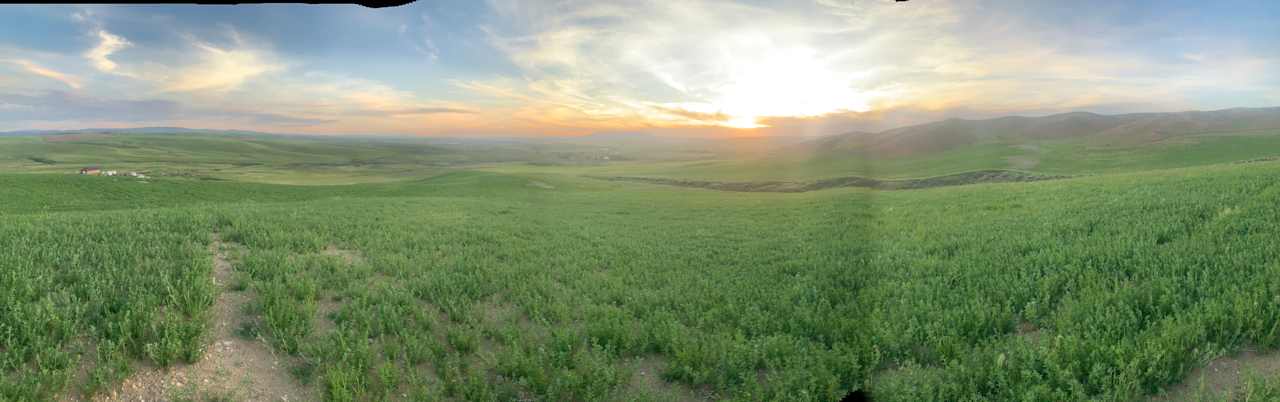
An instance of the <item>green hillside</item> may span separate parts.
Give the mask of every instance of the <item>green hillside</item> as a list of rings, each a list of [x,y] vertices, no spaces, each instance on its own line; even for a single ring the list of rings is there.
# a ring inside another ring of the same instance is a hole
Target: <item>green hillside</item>
[[[123,130],[119,132],[80,132],[46,135],[0,136],[0,172],[73,173],[86,166],[97,166],[122,172],[139,171],[155,176],[286,184],[332,185],[416,180],[445,172],[452,168],[469,168],[483,165],[508,164],[547,167],[599,166],[643,162],[703,160],[721,155],[756,154],[769,145],[764,141],[653,141],[647,145],[629,137],[496,139],[309,137],[224,132],[192,133],[166,133],[154,130],[139,134]]]
[[[260,336],[277,352],[300,385],[327,400],[410,398],[589,400],[835,399],[854,389],[867,389],[882,400],[1021,400],[1130,399],[1175,385],[1207,359],[1245,348],[1270,350],[1280,345],[1280,282],[1272,246],[1280,221],[1275,213],[1277,163],[1262,162],[1030,183],[976,185],[912,191],[831,190],[796,194],[734,193],[593,180],[565,174],[455,172],[417,181],[347,186],[291,186],[162,178],[145,183],[118,178],[36,174],[3,175],[4,198],[0,228],[1,306],[21,313],[0,315],[5,348],[0,349],[0,397],[42,399],[65,393],[104,392],[147,365],[183,365],[197,359],[215,324],[227,320],[247,336]],[[214,265],[210,242],[229,255],[234,281],[225,288],[207,286]],[[221,316],[213,306],[219,292],[240,292],[252,303],[243,316]]]
[[[298,389],[302,399],[349,400],[831,400],[860,389],[881,400],[1135,400],[1167,391],[1183,397],[1205,363],[1247,350],[1266,363],[1280,342],[1280,273],[1272,246],[1280,226],[1275,210],[1280,131],[1181,134],[1140,146],[1101,144],[1085,137],[962,146],[941,152],[868,161],[839,155],[801,156],[788,147],[769,158],[725,159],[727,145],[656,144],[613,161],[598,157],[616,141],[451,143],[406,139],[353,140],[206,134],[0,137],[0,289],[0,346],[0,369],[0,400],[32,400],[109,394],[123,383],[212,362],[206,349],[229,342],[280,358],[278,369],[261,369]],[[1032,151],[1039,159],[1019,172],[1072,176],[1037,182],[956,185],[896,191],[839,188],[793,193],[717,191],[673,186],[661,180],[604,180],[600,178],[703,178],[751,184],[781,179],[774,188],[831,177],[933,177],[978,170],[1015,168]],[[1256,398],[1280,397],[1280,381],[1237,375],[1214,380]],[[218,394],[197,384],[164,389],[174,399],[253,399],[245,394]],[[149,171],[150,178],[82,176],[73,172],[85,164]]]

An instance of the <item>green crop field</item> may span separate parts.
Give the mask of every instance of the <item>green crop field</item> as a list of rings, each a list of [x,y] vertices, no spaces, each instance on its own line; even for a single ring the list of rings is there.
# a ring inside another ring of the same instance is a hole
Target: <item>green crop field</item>
[[[373,142],[353,148],[312,140],[132,136],[49,144],[38,137],[0,138],[0,378],[0,401],[75,399],[126,393],[138,378],[203,365],[228,343],[257,345],[279,364],[265,366],[308,400],[835,400],[860,389],[878,400],[1138,400],[1196,386],[1198,368],[1248,352],[1273,361],[1280,339],[1280,185],[1280,162],[1216,163],[1275,155],[1272,137],[1213,137],[1202,147],[1178,145],[1082,160],[1045,156],[1040,172],[1084,175],[1071,179],[888,191],[843,188],[797,193],[728,192],[586,178],[585,174],[707,177],[764,180],[768,175],[696,169],[754,162],[642,160],[591,166],[533,164],[527,154],[486,158],[480,150]],[[981,168],[1008,156],[999,147],[983,146],[934,157],[881,177],[915,177]],[[160,383],[169,400],[254,400],[246,391],[193,381]],[[1280,399],[1280,379],[1275,371],[1229,377],[1230,399]],[[150,179],[77,176],[73,169],[87,163],[152,169]],[[869,171],[843,160],[850,167],[774,178],[816,178]]]
[[[0,6],[0,402],[471,402],[1280,402],[1280,1],[532,0],[360,0],[341,5],[144,6]]]

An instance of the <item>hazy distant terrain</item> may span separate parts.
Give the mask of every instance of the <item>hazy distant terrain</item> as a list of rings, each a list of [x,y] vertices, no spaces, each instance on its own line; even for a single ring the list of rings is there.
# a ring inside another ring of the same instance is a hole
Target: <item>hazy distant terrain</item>
[[[1059,114],[1041,117],[1006,117],[982,120],[951,119],[932,123],[889,130],[878,133],[852,133],[821,140],[817,146],[830,151],[852,150],[875,153],[885,156],[901,156],[941,152],[963,147],[987,143],[1017,144],[1066,140],[1079,140],[1095,146],[1129,146],[1146,145],[1188,134],[1246,132],[1280,129],[1280,108],[1247,109],[1241,108],[1215,111],[1196,111],[1176,113],[1154,113],[1107,115],[1083,112]]]
[[[1040,117],[1011,117],[983,120],[949,120],[873,133],[848,133],[777,146],[772,152],[741,157],[638,165],[615,165],[566,171],[588,171],[598,175],[624,175],[687,179],[733,181],[783,180],[801,181],[852,176],[887,179],[924,178],[970,171],[1005,169],[1053,175],[1071,175],[1128,172],[1221,163],[1280,155],[1280,108],[1261,109],[1233,109],[1209,112],[1159,113],[1108,116],[1088,113],[1072,113]]]
[[[283,183],[347,183],[418,178],[435,174],[446,168],[484,168],[506,171],[533,170],[571,174],[628,176],[730,181],[802,181],[855,176],[884,179],[923,178],[973,171],[1005,169],[1052,175],[1069,175],[1126,172],[1220,163],[1280,155],[1280,108],[1116,115],[1071,113],[1039,117],[1010,117],[982,120],[949,120],[873,133],[848,133],[812,139],[786,138],[698,139],[661,137],[640,133],[605,133],[582,137],[494,138],[302,137],[242,132],[219,132],[165,128],[79,132],[0,137],[0,167],[29,171],[70,171],[85,165],[100,165],[217,178],[234,178]]]

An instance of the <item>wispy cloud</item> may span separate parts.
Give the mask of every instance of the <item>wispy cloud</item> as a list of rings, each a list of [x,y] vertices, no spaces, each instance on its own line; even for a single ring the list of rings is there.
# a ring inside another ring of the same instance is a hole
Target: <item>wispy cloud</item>
[[[10,111],[0,110],[0,119],[8,121],[32,121],[83,122],[96,121],[134,123],[146,123],[199,120],[211,121],[216,120],[230,121],[258,125],[312,125],[332,122],[334,120],[309,118],[257,111],[190,106],[174,100],[164,99],[114,99],[83,95],[62,91],[47,91],[42,93],[30,95],[24,94],[0,93],[0,104],[11,105]]]
[[[99,43],[96,46],[85,53],[84,57],[89,60],[94,67],[103,72],[112,73],[116,72],[118,65],[109,58],[112,54],[129,47],[133,44],[122,37],[113,34],[105,30],[99,29],[94,34]]]
[[[246,48],[228,49],[197,41],[192,44],[198,54],[199,62],[181,68],[176,71],[172,80],[166,84],[165,90],[178,92],[210,90],[215,91],[223,91],[237,88],[248,80],[267,73],[283,70],[283,66],[262,52]]]
[[[420,24],[413,27],[403,24],[399,27],[398,31],[400,35],[409,41],[414,50],[423,55],[430,61],[434,62],[439,60],[439,50],[428,31],[434,24],[431,18],[428,14],[422,13],[419,19]]]
[[[58,81],[73,89],[79,89],[82,87],[81,80],[74,76],[56,71],[42,66],[28,60],[10,60],[9,62],[19,66],[29,73],[48,78]]]

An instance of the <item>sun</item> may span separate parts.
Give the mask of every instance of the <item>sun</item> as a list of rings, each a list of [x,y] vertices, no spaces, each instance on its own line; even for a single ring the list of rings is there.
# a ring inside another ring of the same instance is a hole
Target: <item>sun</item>
[[[830,57],[798,41],[786,41],[761,32],[744,32],[708,39],[698,55],[685,61],[683,65],[698,67],[684,70],[662,66],[651,70],[665,83],[686,96],[683,102],[665,102],[661,104],[660,118],[676,122],[744,129],[767,127],[769,118],[786,117],[810,117],[848,111],[868,112],[873,102],[879,103],[892,100],[888,92],[862,89],[876,74],[874,69],[860,68],[846,58]]]
[[[834,71],[819,59],[816,52],[806,47],[772,51],[763,57],[753,57],[739,62],[729,63],[731,67],[723,85],[717,89],[717,96],[709,102],[720,112],[728,117],[723,125],[738,128],[753,128],[762,127],[760,120],[765,117],[803,117],[816,116],[841,111],[854,111],[863,112],[870,109],[868,96],[850,87],[854,74]]]

